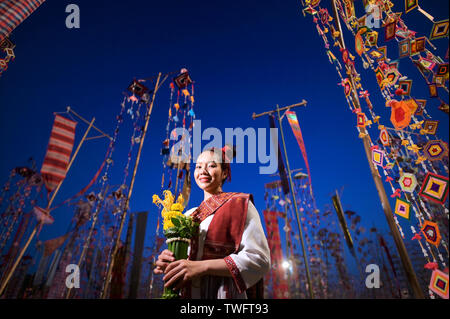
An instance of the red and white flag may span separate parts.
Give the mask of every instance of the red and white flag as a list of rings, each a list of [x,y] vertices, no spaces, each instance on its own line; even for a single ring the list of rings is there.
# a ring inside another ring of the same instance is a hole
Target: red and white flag
[[[40,6],[46,0],[0,0],[0,42],[6,37],[20,24]]]
[[[77,123],[59,115],[56,114],[46,154],[41,170],[41,174],[44,180],[47,191],[49,192],[53,191],[64,178],[65,178],[68,164],[70,160],[75,138],[75,128]]]

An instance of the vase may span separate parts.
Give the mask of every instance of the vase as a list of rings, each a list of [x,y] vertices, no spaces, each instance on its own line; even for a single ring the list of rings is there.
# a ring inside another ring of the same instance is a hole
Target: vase
[[[178,238],[170,238],[166,240],[167,245],[169,250],[174,253],[175,260],[187,259],[188,255],[187,254],[190,240],[186,238],[176,237]],[[179,291],[173,288],[168,288],[164,287],[163,296],[162,294],[162,299],[180,299]]]

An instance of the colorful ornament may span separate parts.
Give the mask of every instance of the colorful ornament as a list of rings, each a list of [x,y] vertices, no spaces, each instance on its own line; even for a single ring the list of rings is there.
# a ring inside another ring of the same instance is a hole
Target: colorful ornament
[[[389,134],[386,128],[383,128],[380,132],[379,138],[383,146],[389,146],[390,144],[390,139]]]
[[[439,121],[435,120],[426,120],[423,126],[427,133],[428,134],[435,135],[438,127]]]
[[[415,8],[418,7],[418,0],[405,0],[405,13],[407,13],[411,11]]]
[[[374,164],[379,166],[383,166],[383,164],[384,152],[380,150],[374,149],[372,151],[372,160]]]
[[[417,181],[416,176],[410,173],[403,173],[399,180],[399,183],[403,191],[406,192],[412,193],[415,189],[417,185]]]
[[[400,216],[404,218],[409,220],[410,218],[410,203],[405,200],[401,199],[402,198],[397,198],[396,200],[395,209],[395,213]]]
[[[440,140],[430,140],[432,141],[428,141],[424,148],[424,154],[427,159],[431,161],[442,160],[443,158],[448,156],[448,148],[446,143]]]
[[[421,230],[426,240],[437,247],[441,241],[441,237],[439,229],[437,224],[433,222],[426,220],[423,224]]]
[[[401,58],[405,57],[410,56],[410,39],[406,39],[401,41],[400,41],[398,45],[399,45],[399,57]]]
[[[438,38],[448,37],[449,33],[449,19],[445,20],[444,20],[437,22],[434,23],[429,39],[431,40],[440,39]]]
[[[443,204],[447,197],[449,189],[449,181],[448,177],[441,176],[430,172],[428,172],[422,185],[419,195],[427,199],[439,204]]]
[[[437,269],[435,269],[432,274],[429,286],[429,289],[436,294],[445,299],[449,299],[449,275]]]

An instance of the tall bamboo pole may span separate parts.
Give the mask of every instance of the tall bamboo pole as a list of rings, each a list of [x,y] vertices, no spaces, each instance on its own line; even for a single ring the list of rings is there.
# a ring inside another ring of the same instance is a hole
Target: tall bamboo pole
[[[159,88],[159,84],[161,76],[159,72],[158,76],[153,94],[152,100],[150,106],[146,115],[146,120],[140,143],[139,148],[134,167],[134,169],[127,198],[126,199],[123,213],[120,226],[111,256],[111,260],[108,267],[107,273],[104,284],[101,294],[101,299],[106,299],[111,279],[112,270],[114,265],[115,257],[117,253],[119,247],[120,239],[124,224],[126,219],[127,213],[129,207],[129,203],[132,193],[134,185],[136,175],[144,142],[148,127],[150,117],[153,108],[155,96]],[[168,77],[166,76],[162,82]]]
[[[299,215],[299,212],[296,199],[294,194],[295,188],[292,179],[289,162],[286,148],[283,130],[282,125],[282,120],[280,116],[280,110],[277,104],[277,116],[281,133],[282,141],[283,148],[286,161],[286,166],[288,174],[289,182],[291,190],[291,194],[293,202],[296,215],[297,222],[299,230],[299,234],[301,242],[302,249],[305,266],[308,285],[309,294],[311,299],[314,299],[314,295],[311,278],[308,260],[306,252],[304,240],[302,227]]]
[[[365,128],[361,128],[361,132],[365,135],[362,139],[364,148],[371,172],[383,209],[385,216],[395,242],[405,272],[409,283],[410,284],[416,298],[425,299],[424,295],[419,283],[411,262],[407,251],[397,227],[394,220],[392,210],[383,183],[379,174],[372,161],[372,156],[370,148],[370,141]],[[335,0],[331,0],[333,8],[334,16],[339,33],[339,41],[342,49],[346,49],[339,17],[336,6]],[[348,75],[352,85],[352,89],[351,91],[354,103],[359,108],[361,108],[356,90],[354,79],[352,73],[353,70],[349,70]]]
[[[31,242],[40,226],[41,226],[41,221],[35,227],[30,235],[30,236],[25,245],[22,249],[20,253],[12,267],[9,271],[2,284],[0,288],[0,296],[2,295],[12,275],[16,269],[24,254]],[[77,155],[87,136],[95,120],[95,116],[91,121],[89,126],[85,132],[83,137],[79,143],[77,148],[68,165],[66,169],[66,176],[72,164]],[[60,181],[57,187],[54,191],[52,196],[47,206],[46,211],[48,211],[52,203],[64,180],[64,179]]]

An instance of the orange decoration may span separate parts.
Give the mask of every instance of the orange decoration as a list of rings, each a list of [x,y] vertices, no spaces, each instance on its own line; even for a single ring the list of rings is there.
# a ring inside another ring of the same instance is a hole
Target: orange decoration
[[[391,116],[390,120],[396,129],[402,129],[408,126],[411,120],[411,117],[418,105],[412,100],[408,100],[402,101],[391,100],[389,104],[391,108]]]

